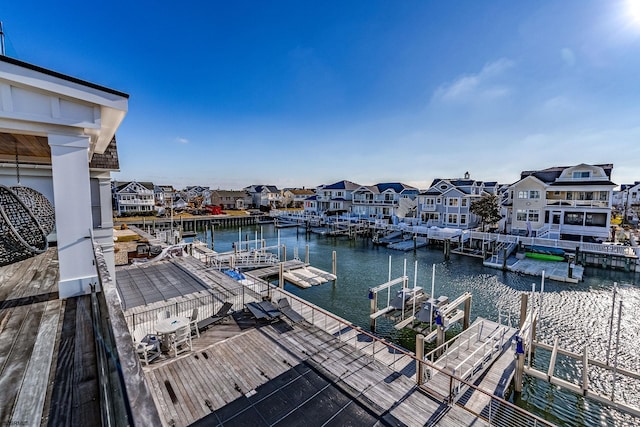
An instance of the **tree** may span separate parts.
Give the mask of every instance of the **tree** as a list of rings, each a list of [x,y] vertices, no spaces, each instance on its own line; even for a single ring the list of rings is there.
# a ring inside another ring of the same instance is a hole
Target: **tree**
[[[483,196],[479,199],[472,202],[470,206],[470,212],[481,218],[482,230],[484,233],[485,224],[491,224],[495,223],[501,219],[498,197],[495,195],[488,194]]]

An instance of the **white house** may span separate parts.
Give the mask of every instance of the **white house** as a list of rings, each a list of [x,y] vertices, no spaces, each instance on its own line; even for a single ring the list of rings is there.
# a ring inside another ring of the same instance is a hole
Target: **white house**
[[[275,208],[279,207],[282,203],[282,195],[280,190],[276,186],[270,185],[252,185],[244,188],[251,196],[253,204],[256,208],[264,207]]]
[[[128,213],[140,213],[142,214],[154,212],[156,200],[155,187],[151,182],[143,182],[132,181],[128,182],[113,182],[114,209],[118,216]]]
[[[370,186],[361,186],[353,191],[352,208],[352,214],[366,218],[389,218],[393,216],[404,217],[414,210],[415,206],[413,202],[416,198],[419,192],[417,188],[401,183],[381,183]]]
[[[498,186],[495,182],[489,182],[477,181],[469,178],[469,174],[465,173],[465,178],[447,179],[434,179],[429,189],[421,193],[418,197],[418,215],[422,222],[429,226],[465,229],[475,228],[479,226],[480,219],[470,211],[472,202],[487,194],[497,194]]]
[[[282,204],[286,207],[299,208],[304,207],[304,203],[307,199],[315,194],[314,190],[308,189],[297,189],[287,189],[283,191]]]
[[[20,184],[41,192],[53,205],[55,210],[55,225],[59,266],[59,297],[64,298],[90,292],[90,285],[99,283],[94,261],[92,238],[102,247],[111,273],[115,277],[112,209],[111,202],[111,172],[119,169],[115,133],[127,112],[128,102],[127,94],[8,57],[0,55],[0,164],[0,184],[11,186],[17,183],[16,167],[11,167],[18,157]]]
[[[354,191],[361,187],[361,185],[345,180],[331,184],[319,186],[316,190],[316,202],[319,215],[324,213],[331,214],[342,212],[342,213],[351,211],[353,194]]]
[[[510,186],[509,190],[512,203],[509,214],[511,218],[510,228],[506,231],[516,234],[580,241],[597,241],[609,239],[613,188],[617,186],[611,180],[612,164],[592,165],[580,164],[575,166],[566,167],[554,167],[538,171],[522,171],[520,180]]]

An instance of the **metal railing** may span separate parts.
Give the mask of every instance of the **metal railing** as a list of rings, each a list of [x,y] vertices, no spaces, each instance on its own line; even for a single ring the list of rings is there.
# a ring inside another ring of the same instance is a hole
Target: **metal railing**
[[[403,358],[410,358],[416,363],[421,363],[425,372],[429,369],[436,370],[450,378],[451,382],[455,381],[458,388],[463,386],[472,389],[485,397],[489,403],[479,414],[455,402],[455,395],[445,396],[444,402],[450,406],[456,405],[495,426],[553,426],[549,422],[505,400],[479,388],[460,376],[454,375],[426,360],[419,360],[413,353],[371,333],[329,312],[278,288],[274,287],[270,291],[274,299],[278,293],[283,297],[287,298],[292,308],[302,314],[308,322],[330,333],[327,326],[330,321],[337,322],[338,330],[332,334],[340,340],[357,348],[362,347],[357,344],[364,340],[371,344],[371,352],[373,357],[381,351],[391,352],[394,356],[390,368],[395,369],[396,362]],[[422,388],[428,393],[428,389]]]

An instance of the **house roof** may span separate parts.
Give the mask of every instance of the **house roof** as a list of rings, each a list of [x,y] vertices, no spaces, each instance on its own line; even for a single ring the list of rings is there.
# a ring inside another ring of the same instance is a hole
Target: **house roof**
[[[129,98],[128,94],[93,83],[67,75],[25,62],[6,56],[0,55],[0,61],[8,63],[38,72],[58,78],[77,84],[78,84],[122,97]]]
[[[346,180],[342,180],[344,181],[340,181],[333,184],[323,186],[322,188],[328,190],[341,189],[350,190],[354,190],[362,186],[353,182]]]
[[[220,197],[238,197],[243,198],[248,196],[247,192],[243,190],[215,190],[211,193],[217,195]]]
[[[140,182],[133,180],[135,181],[119,182],[115,182],[115,187],[118,192],[122,190],[128,186],[133,183],[136,183],[144,187],[149,190],[154,190],[154,184],[150,182]]]
[[[396,183],[379,183],[374,186],[377,187],[380,192],[383,192],[389,189],[391,189],[397,193],[401,193],[404,191],[409,190],[413,190],[417,191],[418,189],[414,187],[398,182],[394,182]]]
[[[308,189],[290,189],[288,191],[295,195],[301,195],[299,196],[306,195],[312,195],[316,193],[312,190]]]
[[[563,171],[569,168],[574,167],[579,165],[572,166],[557,166],[537,171],[521,171],[521,180],[528,176],[534,176],[543,182],[548,184],[554,182],[558,178],[559,178]],[[609,179],[611,179],[611,173],[613,168],[613,164],[596,164],[594,165],[589,165],[602,168]],[[594,181],[590,183],[595,184]]]

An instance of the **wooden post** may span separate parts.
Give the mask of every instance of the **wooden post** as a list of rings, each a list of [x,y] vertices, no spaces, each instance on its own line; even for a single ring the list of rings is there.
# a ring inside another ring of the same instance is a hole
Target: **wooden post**
[[[583,352],[583,363],[582,384],[582,388],[583,396],[586,396],[588,389],[589,384],[588,371],[588,361],[587,348],[585,345]]]
[[[279,286],[282,290],[284,287],[284,264],[285,263],[281,262],[279,264]]]
[[[422,385],[424,382],[424,363],[422,363],[424,358],[424,335],[420,334],[416,334],[416,379],[417,385]]]
[[[505,271],[507,270],[507,249],[505,248],[503,248],[503,255],[502,270]]]
[[[309,245],[308,243],[305,247],[305,264],[307,264],[308,265],[310,261],[309,256]]]
[[[526,319],[526,315],[528,306],[528,294],[526,293],[522,293],[521,296],[520,318],[519,323],[519,329],[522,329]]]
[[[471,295],[469,297],[465,299],[464,306],[463,331],[469,328],[470,320],[471,299]]]
[[[515,382],[514,386],[516,393],[521,393],[523,387],[524,367],[525,353],[516,353],[516,368],[514,378],[514,382]]]
[[[417,249],[417,233],[414,233],[413,239],[414,247],[414,253]]]
[[[450,258],[450,246],[451,240],[449,239],[445,239],[444,244],[444,254],[445,260],[449,260]]]
[[[287,257],[286,249],[286,245],[283,244],[282,247],[282,257],[283,255],[282,260],[284,262],[286,262],[286,255]]]
[[[214,230],[215,224],[213,223],[211,223],[211,249],[214,250]]]
[[[444,327],[437,325],[436,328],[437,328],[436,347],[439,347],[443,345],[445,341],[445,334]],[[437,350],[437,356],[439,357],[442,353],[442,349]]]
[[[377,292],[373,292],[373,295],[370,295],[370,314],[374,314],[377,310]],[[372,332],[375,332],[376,326],[376,318],[370,318],[370,328]]]
[[[332,252],[332,273],[333,275],[337,275],[337,255],[335,250],[333,251]]]
[[[575,257],[576,263],[578,263],[580,259],[580,246],[576,246],[576,250]]]

